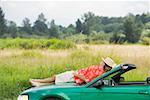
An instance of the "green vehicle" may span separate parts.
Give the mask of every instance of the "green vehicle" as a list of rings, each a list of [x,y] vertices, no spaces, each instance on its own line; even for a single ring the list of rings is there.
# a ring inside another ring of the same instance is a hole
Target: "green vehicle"
[[[129,82],[125,81],[124,77],[122,77],[123,74],[136,68],[135,65],[131,64],[122,64],[120,65],[119,65],[110,71],[105,73],[102,75],[96,78],[92,81],[86,84],[82,85],[77,85],[74,83],[66,83],[55,85],[44,86],[38,87],[34,87],[29,89],[25,91],[19,95],[18,100],[150,100],[150,78],[148,78],[144,81],[137,81]]]

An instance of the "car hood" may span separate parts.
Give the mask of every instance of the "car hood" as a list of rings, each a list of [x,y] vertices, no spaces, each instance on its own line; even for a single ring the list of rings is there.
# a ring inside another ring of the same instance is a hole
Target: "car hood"
[[[50,90],[62,89],[67,88],[77,88],[78,87],[79,88],[84,86],[85,85],[78,86],[80,85],[76,85],[75,83],[61,83],[63,84],[51,85],[44,86],[38,87],[33,87],[29,89],[28,89],[21,93],[22,94],[27,94],[31,92],[41,91]]]

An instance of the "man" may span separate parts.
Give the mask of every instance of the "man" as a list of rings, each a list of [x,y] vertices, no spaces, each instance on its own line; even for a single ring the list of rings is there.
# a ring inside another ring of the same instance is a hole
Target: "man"
[[[88,66],[90,67],[80,69],[76,71],[67,71],[63,73],[56,75],[53,76],[49,78],[41,79],[30,79],[30,83],[34,86],[39,86],[49,84],[55,83],[55,84],[67,82],[75,82],[77,84],[82,84],[87,83],[91,81],[98,76],[99,76],[115,67],[116,65],[112,59],[108,57],[104,59],[102,57],[102,63],[98,65]]]

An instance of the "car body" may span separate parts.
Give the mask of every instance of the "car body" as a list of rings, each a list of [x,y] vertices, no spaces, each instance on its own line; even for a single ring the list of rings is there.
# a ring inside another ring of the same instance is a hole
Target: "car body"
[[[24,92],[21,93],[18,99],[19,100],[100,100],[98,99],[105,100],[146,100],[150,100],[150,90],[149,79],[146,80],[148,81],[131,82],[127,82],[123,81],[124,78],[120,76],[127,72],[131,70],[136,68],[135,65],[131,64],[120,64],[118,66],[96,78],[92,81],[86,84],[82,85],[77,85],[74,83],[66,83],[54,85],[44,86],[38,87],[34,87],[24,91]]]

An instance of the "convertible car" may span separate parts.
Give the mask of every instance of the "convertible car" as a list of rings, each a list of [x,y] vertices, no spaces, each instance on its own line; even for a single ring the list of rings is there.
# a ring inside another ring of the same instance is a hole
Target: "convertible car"
[[[104,73],[103,75],[99,76],[92,81],[86,84],[81,85],[77,85],[74,83],[65,83],[61,84],[44,86],[38,87],[34,87],[26,90],[19,95],[18,100],[150,100],[150,78],[146,78],[146,80],[144,81],[137,81],[129,82],[125,81],[124,77],[122,77],[123,74],[136,68],[135,65],[131,64],[121,64],[119,65],[108,72]]]

